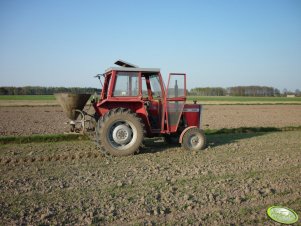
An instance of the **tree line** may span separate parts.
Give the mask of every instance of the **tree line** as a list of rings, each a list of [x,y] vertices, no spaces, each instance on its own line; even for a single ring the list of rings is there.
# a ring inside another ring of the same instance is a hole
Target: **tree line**
[[[282,93],[281,93],[279,89],[273,87],[261,86],[235,86],[233,87],[226,88],[218,87],[200,87],[194,88],[190,90],[189,95],[202,96],[227,96],[225,95],[234,96],[285,96],[289,94],[293,94],[297,96],[301,94],[299,89],[295,90],[295,92],[289,91],[285,88]]]
[[[272,87],[262,86],[238,86],[234,87],[230,87],[229,90],[229,94],[233,96],[280,96],[280,92],[279,90]]]
[[[227,89],[219,87],[198,87],[190,90],[189,95],[198,96],[226,96],[227,94]]]
[[[198,87],[192,89],[187,93],[192,96],[228,96],[226,95],[233,96],[281,96],[292,95],[301,96],[301,93],[299,89],[297,89],[293,92],[286,89],[285,88],[282,92],[278,89],[272,87],[262,86],[237,86],[233,87],[226,88],[218,87]],[[73,87],[68,88],[66,87],[52,87],[30,86],[25,86],[23,87],[0,87],[0,95],[51,95],[55,93],[67,92],[74,93],[85,93],[94,94],[95,92],[100,93],[101,89],[86,87],[87,88]]]
[[[92,94],[96,92],[99,93],[100,89],[88,87],[87,88],[73,87],[68,88],[64,87],[51,87],[31,86],[26,86],[24,87],[0,87],[0,95],[51,95],[55,93],[58,93],[67,92],[79,94],[80,93],[87,93]]]

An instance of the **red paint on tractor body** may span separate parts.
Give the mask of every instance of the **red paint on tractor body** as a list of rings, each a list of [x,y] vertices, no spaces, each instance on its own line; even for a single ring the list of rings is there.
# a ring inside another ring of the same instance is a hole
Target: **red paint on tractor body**
[[[197,104],[185,104],[186,98],[186,74],[178,73],[173,73],[169,75],[168,84],[166,88],[164,84],[159,70],[147,70],[143,68],[126,68],[125,67],[108,69],[104,75],[104,82],[99,101],[94,103],[93,106],[99,117],[101,117],[113,108],[126,108],[137,114],[143,121],[148,138],[160,134],[169,134],[182,132],[185,128],[193,126],[200,128],[201,105]]]
[[[185,104],[183,111],[183,114],[186,120],[188,126],[195,126],[199,128],[201,127],[201,117],[202,105],[196,104]]]

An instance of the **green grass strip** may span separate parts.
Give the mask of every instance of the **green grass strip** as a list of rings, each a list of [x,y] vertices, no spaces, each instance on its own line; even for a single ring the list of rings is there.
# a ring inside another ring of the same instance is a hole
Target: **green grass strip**
[[[191,100],[204,101],[202,102],[211,101],[217,101],[224,102],[222,101],[233,102],[231,101],[236,102],[301,102],[301,97],[288,98],[286,97],[258,97],[240,96],[187,96],[187,99],[193,101]]]
[[[252,103],[253,102],[264,102],[273,102],[277,103],[294,102],[301,103],[301,97],[288,98],[286,97],[261,97],[239,96],[187,96],[187,100],[191,101],[196,100],[200,102],[214,101],[223,102],[244,102],[242,103],[248,102]],[[0,100],[55,100],[55,96],[53,95],[0,95]]]
[[[27,143],[31,143],[36,142],[34,143],[47,142],[56,142],[65,141],[84,140],[88,140],[88,137],[84,135],[78,134],[42,134],[44,135],[40,135],[20,136],[6,136],[0,137],[0,144],[6,144],[13,143],[22,144]]]
[[[38,100],[42,101],[41,100],[45,101],[50,100],[55,100],[55,96],[53,95],[0,95],[0,100]]]
[[[204,130],[206,135],[217,134],[230,134],[245,133],[249,133],[268,132],[273,132],[292,131],[301,131],[301,126],[289,126],[287,127],[280,127],[282,128],[274,127],[247,127],[231,128],[213,129],[206,129]]]
[[[8,144],[12,143],[19,144],[30,143],[53,142],[67,141],[84,140],[88,140],[90,139],[86,136],[81,134],[41,134],[43,135],[20,136],[4,136],[0,137],[0,144]],[[295,131],[301,131],[301,126],[289,126],[287,127],[283,127],[279,128],[275,127],[247,127],[233,128],[211,129],[206,129],[204,130],[206,135],[225,134],[233,134],[248,133],[271,132]]]

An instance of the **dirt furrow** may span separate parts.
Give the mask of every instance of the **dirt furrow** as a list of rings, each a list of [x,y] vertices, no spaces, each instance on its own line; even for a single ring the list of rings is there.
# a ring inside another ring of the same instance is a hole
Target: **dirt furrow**
[[[297,213],[301,212],[300,172],[301,164],[301,131],[290,131],[286,132],[241,134],[225,134],[208,136],[209,148],[201,152],[188,152],[176,147],[168,147],[165,143],[151,138],[144,149],[137,155],[109,160],[101,156],[90,141],[74,141],[53,143],[9,144],[1,146],[0,181],[0,224],[6,225],[37,224],[51,225],[55,224],[102,225],[162,224],[243,225],[271,225],[275,224],[266,216],[266,209],[272,205],[283,205],[294,209]],[[21,162],[15,163],[16,158]],[[7,159],[12,160],[6,164]]]

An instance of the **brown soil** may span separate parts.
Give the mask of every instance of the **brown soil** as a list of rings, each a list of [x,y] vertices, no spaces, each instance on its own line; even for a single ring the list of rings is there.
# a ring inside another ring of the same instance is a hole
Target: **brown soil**
[[[208,136],[209,147],[202,152],[189,152],[173,147],[169,147],[159,138],[146,140],[145,145],[140,154],[128,157],[108,159],[102,156],[91,141],[84,141],[45,143],[12,144],[0,146],[0,225],[59,225],[70,224],[87,225],[91,224],[102,225],[162,224],[223,225],[275,225],[266,215],[266,208],[275,204],[287,206],[301,213],[300,171],[301,167],[301,131],[290,132],[216,135]],[[203,127],[211,129],[242,127],[280,127],[301,125],[301,105],[239,105],[211,106],[205,105],[203,112]],[[62,133],[68,130],[68,126],[63,123],[69,121],[59,106],[41,106],[37,107],[0,107],[0,136]]]
[[[273,127],[296,126],[301,125],[301,105],[212,105],[205,105],[202,113],[203,127],[205,129],[231,128],[238,127]],[[69,121],[59,106],[37,106],[35,107],[0,107],[0,135],[4,136],[13,135],[49,134],[57,134],[67,132],[70,127],[64,123]]]
[[[0,225],[134,225],[174,224],[183,225],[276,225],[266,215],[267,207],[277,204],[290,207],[300,214],[301,210],[301,179],[300,175],[301,163],[301,131],[290,132],[214,135],[208,137],[209,148],[201,152],[189,152],[173,147],[168,147],[161,139],[147,139],[145,148],[137,155],[126,157],[110,159],[101,156],[90,141],[77,141],[69,142],[2,145],[0,153]]]
[[[68,119],[60,106],[31,106],[27,107],[23,106],[24,107],[0,107],[0,135],[5,136],[31,135],[36,134],[61,134],[65,132],[69,132],[69,127],[68,123],[70,120]],[[88,112],[94,111],[92,107],[87,107],[85,110]]]
[[[223,128],[251,127],[278,127],[293,126],[297,126],[301,125],[301,105],[212,105],[214,106],[205,105],[203,112],[203,124],[204,128],[214,129]]]

